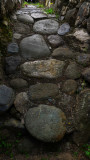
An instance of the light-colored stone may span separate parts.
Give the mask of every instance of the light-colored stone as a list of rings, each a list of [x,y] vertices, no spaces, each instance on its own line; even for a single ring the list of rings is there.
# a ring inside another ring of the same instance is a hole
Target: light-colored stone
[[[18,33],[14,33],[13,36],[13,38],[18,40],[19,39],[23,36],[22,35]]]
[[[31,59],[32,58],[36,59],[46,57],[50,55],[50,51],[42,35],[36,34],[35,35],[27,37],[22,40],[20,44],[21,52],[22,57],[26,59]]]
[[[30,33],[30,29],[29,25],[18,22],[16,22],[14,26],[15,33],[16,32],[22,34],[29,34]]]
[[[86,30],[82,29],[76,29],[76,30],[73,35],[76,39],[82,42],[88,42],[86,41],[90,40],[90,37]]]
[[[63,71],[65,64],[63,61],[60,61],[55,59],[51,59],[49,60],[45,60],[30,62],[25,62],[25,63],[21,65],[21,69],[24,75],[25,74],[27,76],[32,77],[43,78],[47,77],[45,78],[58,78],[62,76]]]
[[[42,19],[47,18],[47,15],[42,13],[41,13],[32,13],[31,16],[32,17],[35,19],[41,19],[44,18]]]
[[[19,14],[21,15],[17,15],[19,16],[17,17],[19,21],[26,23],[33,24],[34,22],[33,18],[29,15],[25,14]]]
[[[59,23],[57,21],[50,19],[44,19],[46,20],[41,20],[35,23],[33,27],[34,32],[42,34],[53,34],[57,33],[57,31],[59,27]]]
[[[59,109],[54,106],[50,106],[42,104],[37,107],[36,107],[29,109],[26,115],[25,121],[25,125],[30,134],[36,138],[45,142],[56,142],[62,139],[66,131],[65,123],[66,119],[65,114]]]

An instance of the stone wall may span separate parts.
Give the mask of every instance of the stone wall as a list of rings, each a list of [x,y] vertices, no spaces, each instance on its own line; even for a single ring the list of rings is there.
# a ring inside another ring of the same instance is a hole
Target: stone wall
[[[5,15],[12,12],[14,9],[19,9],[23,1],[24,0],[0,0],[0,19],[2,19],[4,15]]]

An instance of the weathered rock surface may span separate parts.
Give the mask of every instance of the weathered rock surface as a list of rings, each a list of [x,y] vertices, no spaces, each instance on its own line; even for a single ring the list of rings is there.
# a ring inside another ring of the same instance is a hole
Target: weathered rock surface
[[[33,27],[34,32],[42,34],[53,34],[57,33],[57,31],[59,27],[59,23],[57,21],[50,19],[44,19],[46,20],[41,20],[35,23]]]
[[[57,78],[62,76],[63,71],[65,64],[63,61],[60,61],[55,59],[51,59],[49,60],[45,60],[30,62],[25,62],[25,63],[21,65],[21,69],[24,75],[25,73],[25,75],[30,77],[45,78]]]
[[[83,29],[76,29],[76,30],[73,35],[76,39],[82,42],[88,42],[90,39],[90,37],[87,31]]]
[[[84,66],[89,66],[90,64],[90,54],[84,54],[77,56],[76,59],[78,63]]]
[[[13,38],[17,40],[21,38],[22,36],[22,35],[18,33],[14,33],[13,36]]]
[[[77,10],[78,9],[74,8],[72,9],[67,11],[65,18],[65,19],[69,24],[73,26],[75,23]]]
[[[35,19],[41,19],[44,18],[42,19],[47,18],[47,15],[42,13],[41,13],[32,13],[31,16],[32,17]]]
[[[11,106],[13,104],[14,100],[14,93],[13,89],[8,87],[5,85],[0,85],[0,113],[7,111]]]
[[[81,72],[80,74],[80,69],[78,67],[76,63],[72,62],[68,65],[68,66],[65,72],[66,77],[70,79],[76,79],[80,78]]]
[[[23,56],[25,59],[29,59],[33,58],[36,59],[49,56],[50,55],[50,51],[42,35],[36,34],[35,35],[27,37],[22,40],[20,44],[22,58]]]
[[[21,58],[22,57],[18,56],[13,57],[15,56],[9,56],[11,57],[6,57],[5,60],[6,63],[5,68],[7,74],[10,74],[15,72],[18,66],[18,64],[19,66],[21,62]]]
[[[49,37],[48,35],[48,40],[51,46],[54,47],[62,46],[64,44],[64,40],[58,35],[50,35]]]
[[[66,131],[65,124],[66,117],[65,116],[63,112],[59,109],[54,106],[43,105],[43,104],[36,107],[29,109],[26,115],[25,121],[25,125],[30,134],[36,138],[45,142],[56,142],[62,139]]]
[[[65,153],[67,152],[63,153],[62,153],[57,156],[58,160],[75,160],[75,158],[69,153]]]
[[[75,80],[66,80],[66,81],[63,86],[63,91],[70,94],[74,94],[76,92],[77,88],[77,84]]]
[[[28,85],[27,81],[21,78],[15,78],[17,79],[12,79],[10,82],[11,87],[17,89],[19,89],[27,87]]]
[[[31,100],[39,100],[42,99],[40,100],[47,99],[50,97],[55,97],[59,92],[58,86],[56,84],[48,83],[40,83],[30,86],[29,91],[29,96]]]
[[[33,24],[34,22],[33,18],[29,15],[27,14],[19,14],[21,15],[17,15],[19,16],[17,17],[19,21],[26,23]]]
[[[22,24],[24,23],[17,22],[14,26],[15,33],[16,32],[22,34],[29,34],[30,32],[30,27],[26,24]]]
[[[58,30],[58,34],[60,35],[64,35],[70,31],[70,25],[67,23],[63,23],[65,24],[62,24]]]
[[[75,24],[77,26],[82,25],[83,21],[85,21],[85,20],[90,14],[90,3],[88,2],[84,2],[79,9],[78,13],[77,14],[77,18]]]
[[[25,115],[25,114],[29,107],[29,100],[28,96],[26,92],[20,92],[22,93],[17,94],[16,98],[14,102],[15,107],[17,111],[23,115]]]
[[[84,79],[90,83],[90,67],[88,68],[86,68],[82,73],[82,77],[83,75]]]
[[[7,52],[11,54],[13,54],[18,53],[19,49],[19,48],[17,43],[10,43],[7,48]]]
[[[79,53],[75,52],[74,52],[67,47],[63,47],[65,46],[57,48],[53,51],[52,56],[55,57],[68,59],[71,58],[71,59],[75,58],[75,56]]]
[[[77,104],[75,118],[75,124],[77,131],[74,135],[74,139],[75,143],[80,144],[85,144],[90,138],[90,126],[89,128],[90,124],[90,89],[85,89],[87,90],[82,91],[79,96],[77,100]]]

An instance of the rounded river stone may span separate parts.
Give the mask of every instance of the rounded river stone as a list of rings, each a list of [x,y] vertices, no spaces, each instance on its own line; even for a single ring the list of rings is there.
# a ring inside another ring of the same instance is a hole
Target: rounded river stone
[[[41,104],[37,107],[36,107],[29,109],[27,113],[26,114],[25,123],[26,127],[30,134],[36,138],[45,142],[56,142],[62,139],[66,131],[65,123],[66,119],[65,115],[64,114],[61,110],[62,109],[59,109],[54,106],[50,106]]]

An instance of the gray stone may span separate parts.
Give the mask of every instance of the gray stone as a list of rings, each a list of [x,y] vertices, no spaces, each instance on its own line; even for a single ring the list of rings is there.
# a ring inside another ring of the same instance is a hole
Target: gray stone
[[[31,16],[27,14],[21,14],[17,17],[19,21],[26,23],[33,24],[34,22],[33,18]]]
[[[7,111],[11,106],[13,104],[14,100],[14,93],[13,89],[8,87],[5,85],[0,85],[0,113]]]
[[[67,23],[63,23],[65,24],[62,24],[58,30],[58,34],[60,35],[64,35],[70,31],[70,25]]]
[[[35,34],[35,35],[27,37],[22,40],[20,44],[21,52],[22,57],[26,59],[31,59],[32,58],[36,59],[46,57],[50,55],[50,51],[42,35]]]
[[[88,42],[90,39],[90,37],[88,33],[85,29],[76,29],[73,35],[76,39],[82,42]]]
[[[19,9],[16,13],[16,15],[21,15],[23,12],[20,10]]]
[[[56,18],[56,15],[54,14],[48,14],[48,18]]]
[[[52,56],[54,57],[58,57],[66,59],[72,58],[71,59],[75,58],[75,56],[79,53],[75,52],[74,52],[67,47],[63,47],[65,46],[57,48],[53,51]]]
[[[34,148],[35,148],[35,144],[34,143],[31,139],[27,138],[22,138],[24,139],[21,139],[17,145],[17,149],[19,153],[23,154],[24,153],[31,153]]]
[[[42,99],[40,100],[47,99],[50,97],[55,97],[59,92],[58,86],[56,84],[48,83],[38,83],[38,84],[30,86],[29,91],[29,96],[31,100],[39,100]]]
[[[26,87],[28,87],[28,85],[27,81],[21,78],[17,78],[10,81],[10,83],[11,87],[17,89],[21,89],[22,87],[22,89]]]
[[[87,29],[90,34],[90,16],[87,20]]]
[[[78,13],[77,12],[77,16],[75,24],[77,26],[83,25],[82,24],[86,18],[90,15],[90,3],[88,2],[84,2],[80,7]]]
[[[90,64],[90,54],[83,54],[81,55],[76,57],[77,62],[82,65],[85,66],[89,66]]]
[[[36,107],[29,109],[29,110],[26,115],[25,121],[25,125],[30,134],[36,138],[45,142],[56,142],[62,139],[66,131],[65,122],[66,118],[63,112],[59,109],[54,106],[43,105],[43,104]]]
[[[44,18],[42,19],[47,18],[47,15],[43,13],[32,13],[31,16],[32,17],[35,19],[41,19]]]
[[[72,62],[68,65],[68,66],[65,72],[66,77],[70,79],[76,79],[80,78],[81,75],[80,70],[77,65],[76,63]]]
[[[77,103],[75,117],[75,126],[77,131],[78,132],[74,133],[74,138],[73,138],[75,143],[79,144],[77,145],[82,144],[84,144],[88,142],[90,138],[90,89],[86,89],[84,90],[83,90],[77,98]]]
[[[23,115],[25,115],[25,114],[27,111],[29,107],[29,101],[28,96],[26,92],[22,92],[18,94],[17,94],[16,98],[14,102],[15,107],[18,112]]]
[[[76,92],[77,88],[77,84],[75,80],[69,80],[65,81],[65,82],[63,86],[63,91],[70,94],[74,94]]]
[[[13,36],[13,38],[17,40],[21,38],[22,36],[22,35],[18,33],[14,33]]]
[[[12,20],[17,21],[17,17],[14,13],[11,17]]]
[[[57,31],[59,27],[59,23],[56,21],[51,19],[47,19],[45,20],[41,20],[35,23],[33,27],[34,32],[42,34],[53,34],[57,33]]]
[[[65,19],[70,25],[74,26],[75,24],[76,17],[77,9],[75,8],[72,9],[67,11],[65,18]]]
[[[64,40],[58,35],[50,35],[49,37],[48,35],[48,40],[50,44],[52,47],[56,47],[60,46],[64,44]]]
[[[7,48],[7,52],[11,54],[13,54],[18,53],[19,49],[19,48],[17,43],[10,43]]]
[[[30,14],[35,13],[43,13],[43,11],[39,9],[34,9],[30,11]]]
[[[86,68],[82,73],[82,77],[83,75],[84,79],[90,83],[90,67],[88,68]]]
[[[17,22],[16,24],[15,22],[14,29],[17,33],[24,34],[29,34],[30,33],[30,29],[29,25],[24,24],[19,22]]]
[[[45,77],[48,78],[58,78],[62,76],[63,71],[65,64],[63,61],[60,61],[55,59],[51,59],[49,60],[45,60],[30,62],[25,62],[25,63],[21,65],[21,69],[23,73],[24,74],[30,77],[45,78]]]
[[[20,66],[21,61],[21,57],[19,56],[14,56],[16,57],[13,56],[9,56],[11,57],[6,57],[5,60],[6,63],[5,66],[6,73],[9,74],[15,73],[15,72],[17,68],[19,64]]]

